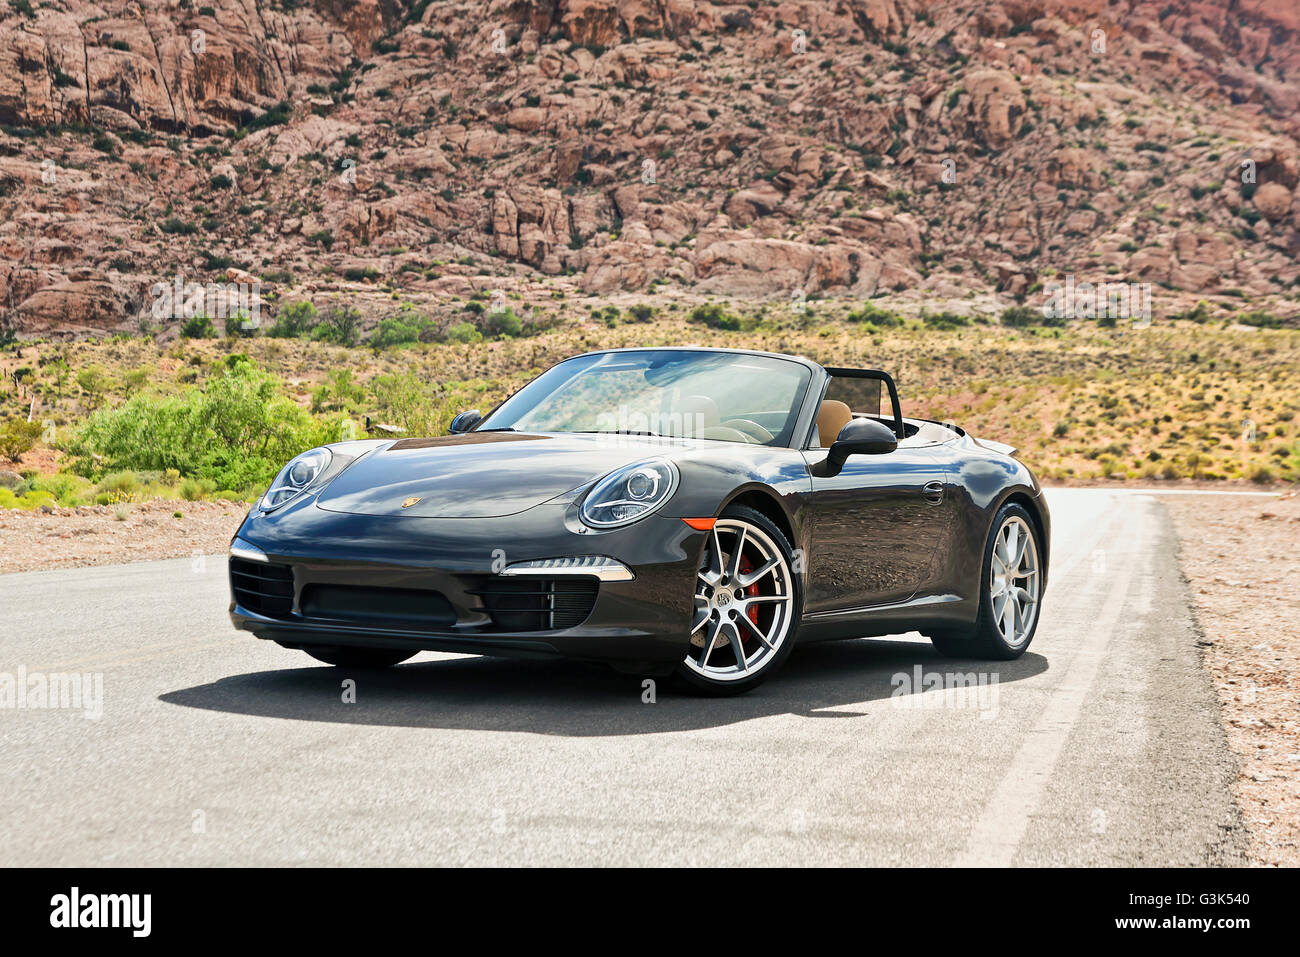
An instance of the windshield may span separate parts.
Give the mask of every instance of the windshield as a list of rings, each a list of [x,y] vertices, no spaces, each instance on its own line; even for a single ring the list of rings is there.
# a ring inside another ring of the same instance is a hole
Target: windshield
[[[628,433],[688,437],[752,444],[787,445],[811,372],[799,362],[772,357],[705,351],[637,350],[594,354],[565,361],[547,371],[502,404],[479,425],[478,430],[503,429],[538,432]]]

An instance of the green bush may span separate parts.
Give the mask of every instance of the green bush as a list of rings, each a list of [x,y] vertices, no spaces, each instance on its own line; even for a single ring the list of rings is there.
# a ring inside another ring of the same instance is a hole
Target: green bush
[[[865,302],[861,308],[846,315],[846,320],[855,323],[870,323],[877,326],[885,327],[900,326],[903,322],[902,317],[895,313],[881,308],[870,302]]]
[[[1001,324],[1013,327],[1023,327],[1043,323],[1044,315],[1041,309],[1036,309],[1029,306],[1018,305],[1005,308],[1001,314]]]
[[[17,496],[10,490],[6,488],[0,488],[0,509],[14,509],[33,510],[43,505],[53,506],[58,504],[47,491],[30,491],[21,496]]]
[[[197,501],[208,495],[212,494],[216,489],[216,483],[210,479],[199,479],[187,478],[181,482],[179,490],[181,497],[187,501]]]
[[[476,343],[482,341],[482,334],[474,324],[469,322],[460,322],[449,327],[447,331],[448,341],[465,344]]]
[[[948,311],[936,313],[922,312],[921,319],[927,327],[943,330],[953,330],[960,327],[969,325],[969,320],[966,316]]]
[[[106,496],[108,500],[102,504],[118,504],[124,502],[134,501],[141,490],[141,484],[137,475],[129,470],[107,474],[99,483],[97,490],[102,496]]]
[[[711,328],[738,332],[741,328],[741,321],[739,317],[727,312],[721,304],[715,303],[707,303],[694,308],[688,317],[691,322],[699,323]]]
[[[504,338],[514,338],[520,336],[523,331],[523,321],[509,306],[503,309],[495,309],[488,312],[484,324],[485,330],[488,334]]]
[[[44,492],[54,497],[59,505],[65,507],[72,507],[83,503],[84,481],[75,476],[64,473],[46,475],[35,475],[25,483],[31,492]]]
[[[174,469],[185,476],[215,481],[215,487],[241,489],[267,485],[286,460],[339,434],[335,422],[318,422],[280,391],[279,381],[242,357],[233,357],[201,387],[175,397],[140,392],[119,406],[98,411],[89,418],[71,447],[79,474],[91,476],[106,470],[159,471]]]
[[[374,348],[380,349],[411,344],[417,342],[425,342],[434,341],[437,337],[437,324],[428,317],[408,307],[404,307],[394,316],[382,320],[368,339],[368,344]]]
[[[1239,320],[1242,324],[1263,328],[1281,328],[1283,324],[1282,320],[1277,316],[1264,310],[1256,310],[1242,315]]]
[[[211,339],[217,337],[216,331],[211,319],[205,315],[200,314],[186,320],[182,325],[180,332],[181,337],[195,339]]]
[[[334,305],[326,311],[312,331],[312,340],[353,347],[359,341],[361,317],[359,310],[352,306]]]
[[[0,426],[0,456],[16,462],[22,455],[33,447],[42,430],[41,424],[36,422],[27,422],[21,419],[14,419]]]
[[[320,318],[318,312],[313,303],[306,301],[288,303],[280,309],[275,321],[269,329],[267,335],[274,338],[303,338],[309,336]]]

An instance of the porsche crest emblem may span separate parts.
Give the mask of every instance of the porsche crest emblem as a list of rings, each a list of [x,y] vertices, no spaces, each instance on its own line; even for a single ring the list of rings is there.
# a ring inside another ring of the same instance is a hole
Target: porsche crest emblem
[[[413,496],[404,500],[401,504],[401,508],[409,508],[417,504],[422,500],[421,497]]]

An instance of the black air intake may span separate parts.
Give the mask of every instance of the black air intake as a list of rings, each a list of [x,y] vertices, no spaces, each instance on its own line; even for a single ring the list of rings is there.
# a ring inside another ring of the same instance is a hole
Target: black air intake
[[[287,618],[292,614],[293,592],[293,575],[290,567],[232,557],[229,561],[230,582],[235,601],[249,611],[269,617]]]
[[[589,616],[594,605],[599,585],[595,579],[581,578],[519,576],[515,578],[493,578],[468,591],[479,597],[496,630],[508,632],[522,632],[564,629],[578,626]]]

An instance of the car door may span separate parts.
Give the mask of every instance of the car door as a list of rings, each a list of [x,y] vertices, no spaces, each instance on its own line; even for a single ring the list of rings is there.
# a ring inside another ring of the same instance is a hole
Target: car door
[[[851,455],[837,475],[820,477],[814,474],[806,513],[810,523],[805,573],[805,610],[812,613],[888,604],[910,599],[925,581],[946,522],[945,475],[940,448],[935,445],[909,446],[906,441],[892,452],[873,455]],[[827,457],[826,449],[814,449],[803,452],[810,469]]]

